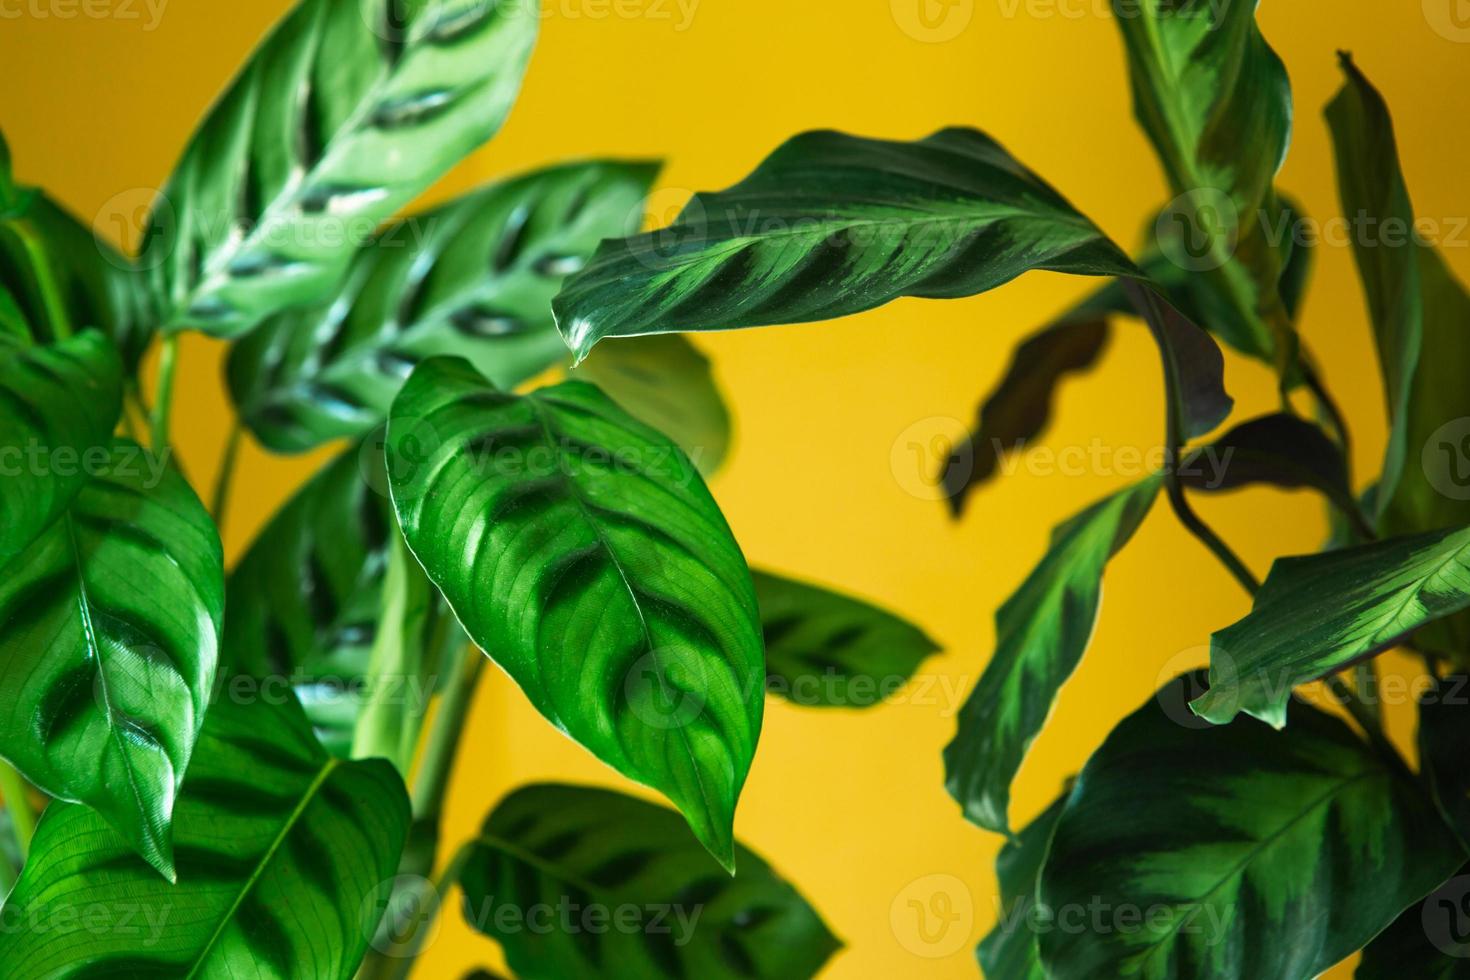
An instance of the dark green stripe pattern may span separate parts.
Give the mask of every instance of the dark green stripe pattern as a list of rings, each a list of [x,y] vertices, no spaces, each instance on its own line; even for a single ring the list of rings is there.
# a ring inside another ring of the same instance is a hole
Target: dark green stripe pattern
[[[97,810],[160,874],[173,876],[170,824],[175,798],[204,716],[216,670],[224,591],[221,544],[209,514],[176,470],[161,467],[131,441],[117,439],[104,466],[79,493],[68,510],[0,576],[0,752],[30,780],[55,798],[83,802]]]
[[[0,569],[4,567],[50,526],[87,482],[88,458],[106,460],[121,407],[122,366],[114,346],[97,331],[87,331],[52,347],[0,346],[0,478],[6,489],[0,496]]]
[[[992,139],[976,130],[946,129],[914,143],[877,140],[824,131],[801,134],[777,149],[746,180],[723,192],[696,195],[669,228],[603,244],[585,270],[571,278],[553,304],[559,328],[580,360],[604,337],[817,321],[874,308],[902,296],[953,298],[985,292],[1033,268],[1087,275],[1141,275],[1131,261],[1085,217]]]
[[[334,438],[359,436],[382,421],[405,378],[419,362],[434,355],[463,355],[500,387],[508,388],[568,358],[552,318],[549,304],[567,274],[581,268],[601,240],[636,230],[643,199],[658,167],[642,162],[588,161],[544,169],[475,190],[444,205],[390,224],[353,258],[351,268],[333,296],[320,305],[275,315],[233,346],[228,363],[230,390],[244,422],[273,451],[298,452]]]
[[[800,894],[757,855],[737,844],[739,875],[731,879],[683,832],[678,815],[662,807],[608,790],[564,785],[532,785],[516,791],[500,803],[487,820],[461,874],[468,923],[501,943],[509,966],[521,980],[804,980],[815,975],[841,944]]]
[[[995,926],[978,947],[977,955],[985,980],[1048,980],[1040,961],[1036,926],[1045,920],[1046,913],[1037,907],[1036,889],[1055,828],[1071,790],[1063,794],[1012,839],[1004,843],[996,862],[996,871],[1000,892],[1000,905]]]
[[[386,906],[409,818],[409,803],[401,779],[385,760],[345,762],[329,757],[316,742],[298,705],[286,694],[285,700],[219,701],[211,709],[178,804],[175,822],[179,881],[172,886],[155,874],[96,814],[76,805],[52,803],[38,827],[31,858],[3,911],[10,928],[0,931],[0,957],[7,980],[217,978],[260,980],[350,980]]]
[[[191,327],[232,338],[281,309],[322,300],[333,290],[352,255],[389,218],[500,127],[519,89],[540,18],[536,3],[496,0],[302,0],[263,42],[195,134],[151,213],[139,259],[150,271],[168,329]]]
[[[699,839],[727,866],[733,858],[733,812],[753,755],[762,717],[764,668],[755,595],[744,557],[692,462],[669,440],[631,417],[590,384],[569,381],[522,396],[497,391],[464,360],[438,357],[419,366],[393,404],[386,455],[394,505],[409,546],[448,601],[472,639],[517,681],[540,713],[621,773],[663,792],[682,810]]]
[[[1039,884],[1039,901],[1054,914],[1054,927],[1038,934],[1043,966],[1054,980],[1128,976],[1146,980],[1262,980],[1309,980],[1352,953],[1457,870],[1465,852],[1419,785],[1358,738],[1341,720],[1296,701],[1285,732],[1249,719],[1216,728],[1191,717],[1186,701],[1204,683],[1202,672],[1178,678],[1116,727],[1086,765],[1056,827]]]

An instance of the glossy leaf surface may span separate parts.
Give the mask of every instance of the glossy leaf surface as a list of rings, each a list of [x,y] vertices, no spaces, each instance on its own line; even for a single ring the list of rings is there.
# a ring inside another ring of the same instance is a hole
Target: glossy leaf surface
[[[1211,636],[1210,690],[1191,705],[1198,715],[1223,724],[1242,711],[1278,727],[1286,723],[1286,704],[1294,686],[1320,677],[1384,649],[1422,625],[1470,606],[1470,527],[1384,540],[1354,548],[1276,560],[1256,598],[1250,615]]]
[[[1054,530],[1046,556],[996,614],[996,649],[960,714],[957,734],[944,751],[947,790],[963,808],[966,817],[986,829],[1009,834],[1010,786],[1030,745],[1043,726],[1059,690],[1081,660],[1098,616],[1103,571],[1109,559],[1127,543],[1150,509],[1163,481],[1154,476],[1100,501]]]
[[[841,945],[802,896],[758,856],[737,843],[738,876],[730,878],[688,837],[677,814],[659,806],[607,790],[561,785],[535,785],[518,790],[501,802],[487,820],[461,876],[469,924],[500,942],[512,971],[525,980],[735,980],[754,977],[800,980],[813,976]],[[573,928],[527,929],[537,909],[568,908]]]
[[[1458,868],[1465,855],[1418,786],[1383,760],[1340,720],[1301,703],[1292,703],[1288,729],[1280,732],[1251,719],[1216,728],[1191,717],[1185,703],[1204,678],[1197,674],[1178,678],[1117,727],[1087,763],[1056,827],[1039,884],[1039,902],[1083,925],[1040,932],[1042,964],[1055,980],[1131,975],[1149,980],[1205,976],[1221,980],[1309,980],[1356,950]]]
[[[247,977],[263,980],[350,980],[387,900],[410,814],[403,782],[385,761],[342,762],[328,756],[316,742],[301,711],[289,695],[284,702],[221,700],[212,706],[176,810],[178,882],[170,886],[95,814],[74,804],[52,803],[39,826],[32,858],[5,908],[19,922],[43,921],[49,928],[6,929],[0,936],[0,957],[11,980],[45,980],[66,975],[122,978]]]
[[[464,360],[443,358],[421,364],[395,401],[388,428],[388,466],[394,504],[407,542],[475,642],[513,677],[544,716],[617,770],[664,793],[677,804],[702,842],[728,867],[733,855],[732,815],[754,751],[762,717],[764,665],[754,591],[742,553],[693,464],[667,438],[632,418],[592,385],[568,381],[521,397],[496,390]]]
[[[237,336],[273,312],[326,298],[352,255],[376,228],[499,128],[517,94],[539,21],[536,3],[456,0],[302,0],[266,38],[196,132],[150,214],[139,261],[150,270],[168,328],[193,327],[224,338]]]
[[[914,143],[875,140],[822,130],[799,135],[776,150],[745,180],[724,192],[696,195],[669,228],[602,245],[587,268],[570,279],[554,303],[558,326],[579,359],[604,337],[817,321],[870,309],[902,296],[952,298],[984,292],[1034,268],[1088,275],[1139,275],[1133,263],[1084,216],[989,137],[975,130],[946,129]]]
[[[0,752],[33,783],[56,798],[82,802],[99,811],[159,873],[173,875],[170,821],[177,792],[204,717],[216,669],[224,592],[221,545],[210,516],[181,476],[121,438],[102,467],[78,494],[66,513],[13,562],[0,583]]]
[[[884,609],[848,595],[767,572],[755,571],[753,577],[766,647],[767,690],[802,706],[864,708],[877,704],[896,692],[917,670],[923,660],[940,649],[920,628]]]
[[[435,355],[463,355],[499,386],[508,388],[568,358],[551,316],[550,302],[567,274],[581,268],[600,240],[634,231],[656,165],[646,163],[593,161],[552,167],[475,190],[444,205],[390,224],[357,254],[334,296],[321,305],[275,315],[233,347],[227,368],[231,392],[245,422],[262,442],[276,451],[297,452],[337,437],[361,435],[385,419],[393,398],[416,363]]]

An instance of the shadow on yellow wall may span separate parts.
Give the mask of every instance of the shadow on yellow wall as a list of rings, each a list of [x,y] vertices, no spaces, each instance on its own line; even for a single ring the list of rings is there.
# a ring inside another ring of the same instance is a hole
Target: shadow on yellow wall
[[[975,977],[973,947],[997,915],[992,863],[1000,840],[965,823],[943,788],[939,751],[954,732],[955,714],[993,648],[992,612],[1036,561],[1052,524],[1137,475],[1124,462],[1159,445],[1162,403],[1156,354],[1142,329],[1121,329],[1100,371],[1065,388],[1046,445],[1081,452],[1087,465],[1060,473],[1018,458],[1014,473],[975,496],[963,524],[951,523],[930,490],[938,434],[969,418],[1018,339],[1093,284],[1035,274],[992,295],[948,303],[905,301],[842,322],[704,336],[739,426],[733,459],[712,485],[751,561],[850,590],[908,614],[947,647],[893,703],[867,712],[812,712],[773,702],[736,825],[740,837],[794,880],[848,945],[825,974],[834,978]],[[1131,242],[1166,193],[1150,150],[1132,122],[1119,41],[1103,0],[875,0],[797,4],[764,0],[544,0],[544,29],[521,100],[501,136],[450,175],[433,197],[544,162],[597,154],[667,159],[652,211],[666,221],[692,190],[727,186],[790,134],[819,126],[908,140],[949,124],[976,125],[998,138],[1120,241]],[[55,0],[0,0],[0,116],[22,181],[43,185],[84,216],[99,215],[104,234],[115,206],[162,182],[198,117],[287,1],[138,0],[82,4]],[[1291,70],[1298,105],[1295,141],[1280,183],[1318,217],[1337,210],[1322,107],[1339,82],[1332,49],[1350,48],[1396,110],[1400,150],[1419,214],[1452,216],[1470,207],[1464,167],[1470,148],[1470,44],[1434,16],[1437,3],[1267,3],[1262,28]],[[1108,573],[1107,600],[1093,644],[1017,780],[1013,813],[1022,822],[1043,807],[1113,726],[1168,676],[1204,662],[1208,632],[1238,618],[1249,604],[1225,572],[1159,508]],[[482,690],[450,801],[448,840],[465,838],[506,791],[531,780],[570,779],[633,789],[546,725],[498,673]],[[1322,248],[1302,327],[1354,424],[1359,479],[1372,475],[1383,442],[1382,396],[1349,252]],[[1259,573],[1274,555],[1314,549],[1325,530],[1318,502],[1306,496],[1256,491],[1200,504]],[[175,438],[191,475],[208,487],[230,422],[216,343],[187,338]],[[276,507],[327,455],[274,459],[248,446],[225,545],[236,556]],[[499,959],[497,949],[449,914],[418,976],[447,978]],[[1227,380],[1242,413],[1274,406],[1274,384],[1263,368],[1230,356]],[[1469,232],[1444,250],[1462,277],[1470,273]],[[1405,704],[1391,714],[1395,735],[1406,743],[1413,721]]]

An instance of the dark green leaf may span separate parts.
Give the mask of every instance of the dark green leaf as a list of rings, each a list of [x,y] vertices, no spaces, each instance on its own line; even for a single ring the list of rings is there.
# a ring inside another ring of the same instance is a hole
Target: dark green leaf
[[[461,359],[437,358],[420,365],[394,402],[388,429],[388,467],[393,499],[407,542],[475,641],[515,679],[542,714],[621,773],[664,792],[684,812],[699,839],[727,866],[733,858],[733,810],[754,752],[762,715],[764,666],[754,590],[740,549],[693,464],[667,438],[633,419],[591,385],[569,381],[522,397],[498,391]]]
[[[1031,743],[1042,728],[1060,688],[1075,669],[1092,634],[1099,608],[1102,576],[1107,561],[1125,545],[1148,512],[1162,483],[1156,474],[1097,503],[1055,529],[1049,549],[1036,569],[996,613],[996,650],[959,716],[958,733],[944,750],[947,790],[963,807],[966,817],[984,828],[1009,834],[1010,785]]]
[[[562,785],[537,785],[520,789],[501,802],[487,820],[461,876],[468,922],[503,945],[508,965],[523,980],[743,980],[754,977],[799,980],[813,976],[841,945],[801,895],[758,856],[737,843],[740,875],[727,878],[684,833],[677,814],[658,806],[606,790]]]
[[[1438,680],[1420,697],[1418,741],[1421,771],[1445,817],[1465,841],[1470,842],[1470,767],[1464,763],[1470,756],[1470,689],[1470,675],[1452,674]]]
[[[630,414],[674,440],[707,476],[717,470],[725,458],[730,439],[731,420],[722,395],[716,383],[709,360],[682,335],[670,334],[630,338],[602,347],[579,366],[572,376],[593,382]]]
[[[1291,92],[1286,70],[1255,25],[1256,2],[1220,3],[1210,0],[1114,0],[1116,19],[1125,41],[1137,119],[1154,145],[1176,199],[1158,223],[1161,248],[1184,269],[1205,274],[1216,281],[1218,295],[1228,301],[1229,316],[1215,323],[1232,345],[1267,360],[1295,354],[1292,344],[1278,287],[1290,242],[1272,243],[1270,230],[1284,215],[1287,207],[1277,200],[1272,185],[1290,143],[1292,115]]]
[[[1039,900],[1055,917],[1056,926],[1038,935],[1043,965],[1054,979],[1113,977],[1305,980],[1318,975],[1360,947],[1447,877],[1465,860],[1462,850],[1418,787],[1332,716],[1296,702],[1284,733],[1250,720],[1215,728],[1191,718],[1185,702],[1204,680],[1196,674],[1178,678],[1117,727],[1087,763],[1058,822],[1040,879]]]
[[[225,338],[237,336],[273,312],[324,299],[339,280],[350,257],[375,229],[498,129],[517,94],[539,21],[537,4],[470,0],[302,0],[264,41],[194,135],[150,216],[141,253],[170,328],[195,327]]]
[[[1125,281],[1122,288],[1141,312],[1161,352],[1166,376],[1166,390],[1172,390],[1175,403],[1168,408],[1174,415],[1173,424],[1182,442],[1204,435],[1225,420],[1233,407],[1233,400],[1226,392],[1223,383],[1223,355],[1215,341],[1157,292],[1136,282]]]
[[[1046,980],[1046,974],[1040,962],[1034,919],[1040,918],[1036,904],[1036,889],[1053,832],[1070,792],[1070,788],[1002,848],[996,862],[996,870],[1000,891],[1000,905],[997,924],[979,945],[977,954],[985,980]]]
[[[337,437],[361,435],[383,420],[404,379],[419,361],[434,355],[463,355],[499,386],[509,388],[568,357],[550,314],[550,301],[567,273],[581,267],[600,240],[632,231],[641,212],[640,203],[656,172],[656,164],[594,161],[549,168],[480,189],[433,210],[392,223],[353,258],[351,268],[329,303],[276,315],[233,347],[227,367],[231,392],[245,422],[265,445],[283,453],[303,450]]]
[[[1342,507],[1358,507],[1349,485],[1346,465],[1339,447],[1315,424],[1288,413],[1273,413],[1240,423],[1208,446],[1193,451],[1184,458],[1178,469],[1180,482],[1191,489],[1203,491],[1225,491],[1263,483],[1285,488],[1310,488],[1318,490]]]
[[[0,955],[8,980],[49,980],[60,976],[109,978],[248,977],[264,980],[350,980],[384,907],[409,818],[409,803],[401,779],[383,759],[347,763],[328,756],[316,742],[300,709],[289,697],[239,703],[224,698],[211,708],[177,806],[175,825],[179,883],[165,883],[95,814],[77,805],[51,803],[40,823],[30,861],[4,909],[8,922],[42,926],[0,930]]]
[[[604,337],[815,321],[867,310],[902,296],[952,298],[985,292],[1033,268],[1089,275],[1140,275],[1133,263],[1085,217],[990,138],[974,130],[947,129],[915,143],[874,140],[821,130],[797,136],[775,151],[746,180],[722,193],[696,195],[670,228],[602,245],[587,268],[571,278],[553,304],[559,327],[579,359]]]
[[[1405,910],[1392,924],[1365,947],[1359,966],[1354,975],[1355,980],[1402,980],[1411,976],[1415,980],[1465,980],[1470,977],[1470,864],[1466,864],[1460,871],[1419,903]]]
[[[224,590],[220,540],[207,512],[181,476],[131,442],[119,439],[64,515],[15,560],[0,583],[0,752],[34,784],[56,798],[85,803],[97,810],[155,869],[172,878],[174,866],[169,824],[176,794],[202,722],[216,669]]]
[[[1334,672],[1390,646],[1417,627],[1470,606],[1470,527],[1389,539],[1349,549],[1277,560],[1255,599],[1251,614],[1211,637],[1210,691],[1191,705],[1200,716],[1221,725],[1242,711],[1278,727],[1286,722],[1286,704],[1294,686]]]
[[[114,347],[96,331],[88,331],[49,348],[0,344],[0,477],[6,488],[0,499],[0,569],[4,567],[50,526],[87,482],[87,468],[107,460],[113,431],[121,408],[122,367]]]
[[[881,702],[912,676],[924,659],[941,648],[916,626],[883,609],[853,597],[769,573],[752,572],[766,646],[767,690],[802,706],[866,708]]]
[[[222,662],[229,673],[256,679],[288,678],[323,744],[337,755],[347,756],[364,697],[363,684],[382,613],[382,593],[389,543],[396,528],[379,439],[371,438],[339,455],[296,493],[259,534],[229,576]],[[467,643],[449,612],[438,603],[451,635],[445,643]],[[428,699],[431,691],[402,689],[397,694],[409,700]]]

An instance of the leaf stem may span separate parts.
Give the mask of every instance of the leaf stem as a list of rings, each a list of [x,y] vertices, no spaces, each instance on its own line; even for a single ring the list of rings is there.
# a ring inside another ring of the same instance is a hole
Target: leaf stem
[[[219,533],[223,536],[226,513],[242,435],[243,427],[238,415],[233,423],[228,436],[220,469],[215,482],[211,511]]]
[[[463,729],[487,657],[476,648],[469,646],[463,662],[449,681],[441,700],[414,780],[412,793],[413,815],[416,822],[428,819],[438,820],[441,813],[450,775],[456,760]]]
[[[167,450],[172,394],[177,363],[179,338],[179,333],[170,333],[163,338],[157,382],[151,420],[151,449],[157,455]]]
[[[3,223],[27,254],[54,339],[63,341],[73,335],[72,326],[51,266],[50,260],[40,235],[29,220],[22,217]]]
[[[17,771],[8,763],[0,761],[0,792],[11,821],[11,825],[23,862],[28,852],[34,833],[36,818],[28,800],[26,783]]]
[[[386,948],[375,951],[359,972],[358,980],[403,980],[409,976],[428,939],[433,933],[433,926],[446,898],[446,893],[454,888],[464,867],[473,851],[476,841],[469,840],[460,845],[451,858],[439,872],[423,882],[425,894],[413,900],[412,911],[420,913],[408,935],[400,939],[395,937]],[[388,915],[392,913],[395,904],[390,898]]]
[[[1260,582],[1244,563],[1215,532],[1199,518],[1187,501],[1182,485],[1178,481],[1173,459],[1176,450],[1171,450],[1169,467],[1166,477],[1167,494],[1172,507],[1182,524],[1214,554],[1247,593],[1254,597],[1260,587]]]
[[[1374,708],[1359,697],[1353,686],[1344,681],[1338,674],[1326,677],[1328,687],[1378,751],[1403,776],[1414,778],[1410,768],[1386,734]]]

